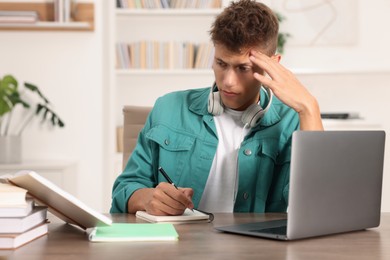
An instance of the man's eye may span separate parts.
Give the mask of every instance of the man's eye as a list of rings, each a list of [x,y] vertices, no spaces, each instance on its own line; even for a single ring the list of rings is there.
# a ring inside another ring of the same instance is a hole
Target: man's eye
[[[251,67],[242,66],[242,67],[237,68],[242,72],[246,72],[251,70]]]
[[[217,63],[219,66],[224,68],[225,66],[226,68],[226,64],[222,62],[218,61],[217,62]]]

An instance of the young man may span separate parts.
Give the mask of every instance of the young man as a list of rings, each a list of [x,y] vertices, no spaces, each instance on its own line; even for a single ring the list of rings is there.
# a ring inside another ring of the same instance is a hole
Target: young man
[[[316,100],[296,78],[293,74],[279,63],[280,55],[276,53],[278,30],[278,21],[272,11],[264,5],[250,0],[243,0],[231,4],[217,17],[211,29],[210,34],[215,47],[215,54],[213,68],[215,76],[215,84],[210,88],[182,91],[168,94],[158,99],[139,137],[137,145],[123,173],[119,176],[114,184],[111,213],[124,212],[134,213],[138,210],[144,210],[155,215],[181,215],[187,207],[212,212],[283,212],[287,209],[290,159],[291,137],[294,130],[323,130],[319,107]],[[163,168],[178,188],[166,182],[165,178],[158,171],[159,166]]]

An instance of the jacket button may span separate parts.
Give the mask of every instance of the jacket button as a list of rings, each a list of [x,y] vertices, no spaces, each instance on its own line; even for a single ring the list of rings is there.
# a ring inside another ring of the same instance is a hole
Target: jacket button
[[[243,195],[243,199],[246,200],[247,200],[249,196],[247,192],[244,192]]]
[[[245,149],[244,152],[245,155],[250,156],[252,153],[253,152],[249,149]]]
[[[169,139],[165,139],[164,143],[165,145],[169,145],[170,143]]]

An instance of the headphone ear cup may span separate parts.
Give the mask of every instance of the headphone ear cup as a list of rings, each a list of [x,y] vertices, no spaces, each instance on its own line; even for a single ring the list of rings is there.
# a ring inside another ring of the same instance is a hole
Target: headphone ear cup
[[[224,110],[221,100],[219,92],[210,92],[208,102],[208,112],[214,115],[215,116],[221,115],[222,114]]]
[[[258,104],[253,104],[247,108],[243,114],[241,118],[242,121],[245,125],[249,125],[250,128],[254,127],[257,123],[264,115],[266,111]]]
[[[268,97],[268,103],[266,107],[264,108],[260,105],[260,101],[258,104],[253,104],[246,109],[241,118],[242,122],[246,125],[246,124],[250,126],[251,128],[255,126],[262,117],[263,117],[270,107],[272,103],[273,94],[271,90],[268,88],[262,87],[265,91]]]

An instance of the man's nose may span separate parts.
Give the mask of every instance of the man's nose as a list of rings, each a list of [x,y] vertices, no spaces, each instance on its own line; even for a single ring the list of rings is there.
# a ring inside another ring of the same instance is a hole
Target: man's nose
[[[223,81],[223,85],[226,87],[231,87],[235,85],[237,81],[237,76],[235,70],[231,68],[229,68],[229,69],[225,71],[225,73]]]

